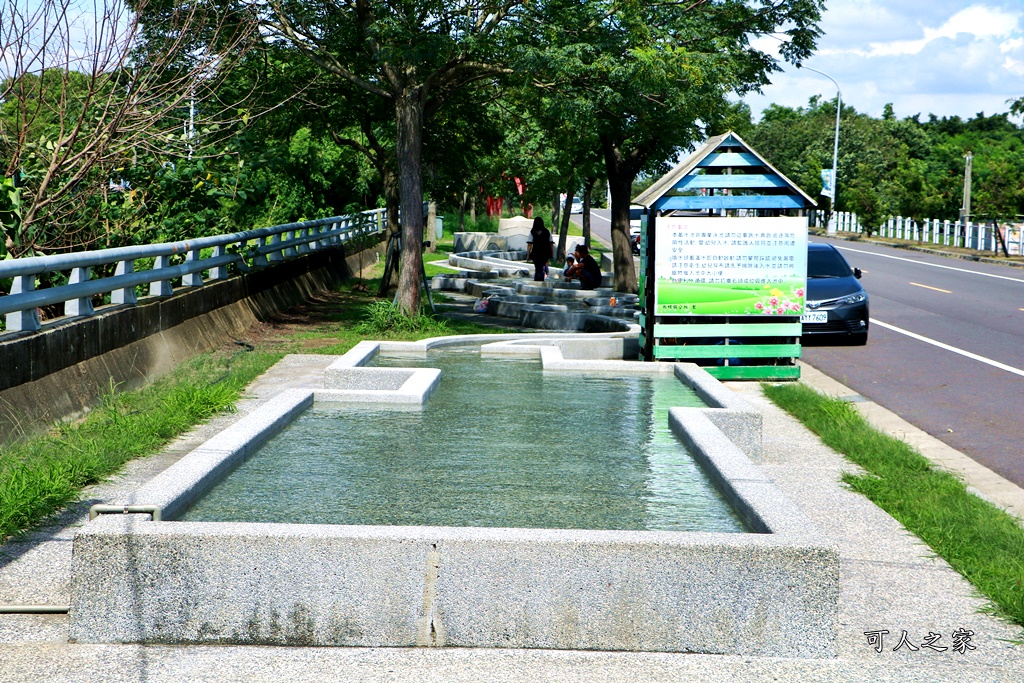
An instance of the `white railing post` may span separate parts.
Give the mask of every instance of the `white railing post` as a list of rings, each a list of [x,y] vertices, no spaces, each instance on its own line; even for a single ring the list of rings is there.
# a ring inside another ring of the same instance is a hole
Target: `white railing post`
[[[210,269],[209,276],[211,280],[220,280],[228,278],[228,268],[225,266],[217,266]],[[225,245],[220,245],[215,247],[214,248],[213,257],[215,258],[223,256],[227,253]]]
[[[111,303],[116,305],[133,304],[137,304],[137,296],[134,287],[115,289],[111,293]],[[118,263],[115,272],[115,276],[128,274],[134,272],[134,260],[125,260]]]
[[[33,308],[9,313],[5,317],[6,328],[8,332],[23,331],[38,331],[41,327],[39,312],[37,308]],[[35,291],[36,274],[17,276],[13,278],[10,295],[27,294]]]
[[[182,281],[184,286],[189,287],[198,287],[203,285],[202,271],[194,271],[184,275]],[[190,250],[186,256],[185,265],[191,265],[200,261],[201,259],[199,250]]]
[[[295,257],[298,253],[295,246],[287,246],[282,252],[284,258],[289,259]],[[295,240],[300,232],[294,229],[286,233],[282,233],[282,238],[287,234],[285,241]]]
[[[150,296],[158,297],[172,296],[173,290],[170,280],[156,280],[150,284]],[[170,265],[170,256],[158,256],[155,260],[153,270],[155,272],[168,268]]]
[[[256,240],[256,247],[257,251],[253,259],[252,266],[255,268],[264,267],[269,265],[269,261],[267,255],[259,250],[263,247],[267,246],[270,242],[271,237],[264,236]]]
[[[66,301],[64,312],[65,316],[91,316],[95,313],[91,297],[82,297]],[[91,279],[91,267],[78,267],[72,269],[68,285],[81,284]]]
[[[267,254],[267,260],[271,262],[278,262],[284,260],[281,248],[276,250],[272,251]],[[281,233],[276,233],[269,237],[268,246],[277,247],[281,242]]]

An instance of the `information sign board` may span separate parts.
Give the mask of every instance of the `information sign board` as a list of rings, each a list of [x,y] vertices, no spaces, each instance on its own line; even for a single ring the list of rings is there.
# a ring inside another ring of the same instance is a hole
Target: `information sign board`
[[[798,316],[803,314],[806,293],[807,219],[802,217],[685,217],[658,217],[655,239],[654,296],[655,315],[776,316]]]

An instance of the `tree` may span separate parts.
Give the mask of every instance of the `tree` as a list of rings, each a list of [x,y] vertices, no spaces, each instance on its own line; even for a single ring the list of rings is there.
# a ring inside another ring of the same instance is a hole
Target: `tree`
[[[819,33],[817,26],[822,6],[821,0],[779,0],[775,2],[728,0],[712,3],[618,3],[610,1],[580,2],[557,0],[539,7],[545,37],[524,56],[525,68],[537,75],[536,83],[544,92],[574,101],[586,114],[580,118],[599,138],[611,195],[612,235],[616,290],[635,293],[637,286],[628,233],[630,194],[633,182],[641,172],[658,173],[683,150],[732,113],[727,96],[759,88],[778,67],[776,60],[751,46],[749,37],[784,30],[781,52],[785,59],[797,63],[810,54]]]
[[[140,16],[146,9],[145,1],[132,8],[122,0],[100,0],[92,14],[78,14],[66,0],[43,0],[21,7],[10,1],[0,11],[0,160],[4,174],[19,190],[18,220],[6,219],[0,249],[16,256],[88,246],[107,237],[95,219],[112,184],[119,184],[119,175],[142,155],[189,156],[203,140],[196,135],[237,117],[238,102],[219,103],[216,90],[238,56],[247,36],[233,24],[229,29],[224,17],[195,4],[167,13],[168,35],[142,43]],[[217,49],[198,49],[183,38],[194,33],[206,34]]]
[[[362,0],[347,2],[328,0],[271,0],[266,5],[254,4],[255,9],[267,8],[261,22],[270,39],[284,40],[332,75],[365,91],[368,95],[388,100],[394,108],[397,174],[402,216],[402,264],[397,301],[403,313],[417,314],[420,296],[419,275],[424,226],[422,207],[424,193],[422,156],[425,127],[444,101],[462,88],[486,79],[500,78],[506,71],[499,59],[515,31],[516,21],[525,6],[512,0],[443,2],[439,0],[412,0],[402,3]]]

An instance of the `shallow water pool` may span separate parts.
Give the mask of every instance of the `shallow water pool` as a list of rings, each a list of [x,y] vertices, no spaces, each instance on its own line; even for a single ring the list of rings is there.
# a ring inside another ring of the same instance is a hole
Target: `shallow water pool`
[[[190,521],[230,521],[332,524],[500,527],[746,532],[746,527],[669,430],[666,411],[672,406],[704,406],[692,390],[672,375],[598,375],[543,372],[539,361],[481,358],[475,350],[433,352],[425,358],[378,357],[373,364],[379,367],[440,367],[441,383],[421,411],[390,409],[386,406],[327,406],[310,409],[213,488],[179,519]]]

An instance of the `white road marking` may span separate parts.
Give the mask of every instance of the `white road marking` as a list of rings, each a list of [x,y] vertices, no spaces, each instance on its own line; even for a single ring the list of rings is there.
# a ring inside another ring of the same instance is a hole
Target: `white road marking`
[[[1007,280],[1024,284],[1024,279],[1016,278],[964,269],[948,266],[930,263],[902,257],[898,257],[864,250],[855,249],[848,247],[836,245],[836,248],[847,251],[896,260],[904,261],[926,266],[995,278]]]
[[[1024,370],[1019,369],[949,345],[943,343],[932,339],[877,320],[872,318],[870,321],[872,325],[876,325],[905,335],[917,340],[924,342],[974,360],[987,364],[996,368],[1002,370],[1024,377]]]

